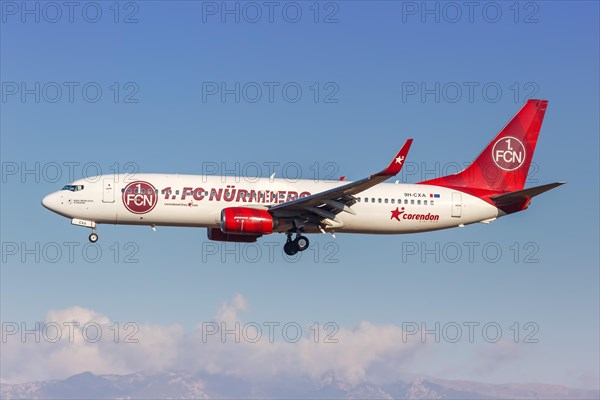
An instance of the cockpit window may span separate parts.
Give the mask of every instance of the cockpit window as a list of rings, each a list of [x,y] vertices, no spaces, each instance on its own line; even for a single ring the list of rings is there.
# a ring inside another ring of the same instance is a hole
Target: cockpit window
[[[82,190],[84,189],[84,185],[67,185],[63,187],[62,190],[68,190],[73,192]]]

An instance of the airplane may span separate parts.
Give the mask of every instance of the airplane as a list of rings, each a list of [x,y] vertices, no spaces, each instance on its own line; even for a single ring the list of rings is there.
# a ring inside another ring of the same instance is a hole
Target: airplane
[[[467,168],[457,173],[412,184],[383,183],[400,172],[413,140],[409,138],[386,168],[365,178],[353,182],[301,180],[293,182],[272,177],[241,180],[237,177],[166,174],[107,175],[77,180],[43,198],[42,205],[53,212],[70,219],[74,225],[90,228],[89,242],[95,243],[98,239],[96,224],[116,224],[158,226],[198,227],[207,229],[208,239],[229,242],[254,242],[263,235],[282,233],[288,236],[283,251],[291,256],[310,247],[306,234],[323,233],[395,234],[417,233],[464,226],[475,223],[490,223],[498,218],[524,210],[530,205],[532,198],[565,183],[561,181],[525,189],[525,183],[547,106],[548,100],[529,100]]]

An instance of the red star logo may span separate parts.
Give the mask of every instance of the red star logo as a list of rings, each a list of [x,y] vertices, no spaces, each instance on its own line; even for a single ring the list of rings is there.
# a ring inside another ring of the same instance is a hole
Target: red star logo
[[[399,217],[404,211],[400,211],[397,206],[397,208],[396,209],[391,211],[391,215],[390,219],[394,219],[394,218],[400,221],[400,219]],[[404,210],[404,208],[402,209]]]

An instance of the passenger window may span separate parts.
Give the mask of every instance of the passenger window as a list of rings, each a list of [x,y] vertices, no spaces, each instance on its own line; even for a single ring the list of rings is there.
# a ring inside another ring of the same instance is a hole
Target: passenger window
[[[426,200],[424,200],[424,205],[427,205],[428,203],[428,201]]]
[[[388,199],[386,197],[384,200],[384,203],[388,204],[386,203],[388,203]]]
[[[362,201],[361,200],[359,196],[357,199],[356,197],[357,201],[358,202]]]
[[[121,193],[124,193],[125,191],[125,190],[123,187],[121,190]]]
[[[178,195],[180,194],[180,191],[178,190],[176,190],[175,194]]]
[[[419,200],[421,199],[417,200],[417,204],[420,205],[421,205],[421,200]]]
[[[404,199],[404,203],[405,205],[408,204],[408,199]]]
[[[394,204],[395,203],[395,199],[391,199],[391,204]]]
[[[430,205],[433,206],[434,205],[434,201],[432,200],[431,199]]]
[[[376,202],[376,199],[375,198],[371,198],[371,202],[374,203]]]
[[[414,205],[414,199],[411,199],[411,205]]]

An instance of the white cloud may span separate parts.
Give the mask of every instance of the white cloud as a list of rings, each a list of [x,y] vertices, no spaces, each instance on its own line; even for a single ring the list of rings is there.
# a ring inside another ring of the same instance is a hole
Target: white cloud
[[[232,302],[226,302],[222,304],[219,308],[215,319],[218,321],[231,322],[239,321],[238,312],[241,311],[245,311],[248,307],[248,301],[239,293],[234,295]]]
[[[96,322],[102,324],[108,324],[110,320],[106,316],[94,311],[79,306],[76,306],[61,310],[52,310],[48,312],[45,321],[47,322],[51,321],[56,322],[62,325],[65,322],[78,322],[80,325],[84,325],[90,322]]]
[[[266,379],[284,373],[319,378],[327,374],[351,384],[361,382],[383,365],[387,368],[403,368],[421,345],[403,343],[401,329],[392,325],[379,326],[364,321],[353,328],[340,328],[331,338],[333,343],[323,343],[335,327],[320,326],[318,331],[292,323],[289,327],[288,341],[283,339],[283,329],[285,322],[272,327],[272,335],[264,324],[241,321],[238,314],[248,308],[248,301],[237,293],[232,300],[221,305],[216,313],[215,319],[207,324],[198,324],[194,331],[186,333],[179,325],[166,326],[147,324],[139,325],[139,330],[134,332],[135,326],[116,325],[106,316],[96,311],[78,307],[49,311],[46,320],[47,324],[65,326],[59,340],[54,344],[45,339],[56,337],[50,328],[41,328],[38,334],[40,341],[36,342],[33,333],[23,338],[18,334],[8,336],[2,346],[2,383],[15,383],[38,380],[63,378],[84,371],[90,371],[97,374],[122,374],[146,370],[187,370],[191,372],[219,373],[254,379]],[[231,330],[224,338],[220,332],[208,334],[207,329]],[[298,325],[303,333],[294,344]],[[94,343],[98,326],[103,336]],[[68,332],[68,326],[73,326],[73,332]],[[138,343],[125,343],[132,340]]]

